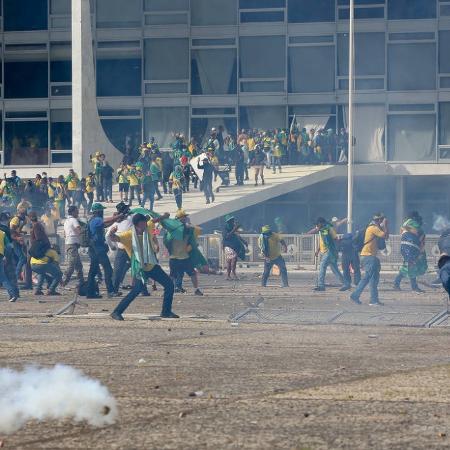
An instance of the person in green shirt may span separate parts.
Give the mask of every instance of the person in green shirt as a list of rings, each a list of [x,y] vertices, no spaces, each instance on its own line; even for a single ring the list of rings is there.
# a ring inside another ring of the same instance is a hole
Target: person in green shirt
[[[150,170],[151,176],[153,183],[154,194],[158,195],[157,196],[157,200],[161,200],[163,197],[160,192],[159,189],[159,184],[162,178],[162,174],[161,169],[156,160],[156,156],[153,156],[151,160]]]

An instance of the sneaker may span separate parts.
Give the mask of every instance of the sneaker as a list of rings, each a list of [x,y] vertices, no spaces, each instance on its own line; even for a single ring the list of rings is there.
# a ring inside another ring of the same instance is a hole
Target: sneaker
[[[17,296],[13,296],[9,298],[9,302],[13,303],[17,301],[18,299],[18,297]]]
[[[208,200],[207,199],[206,204],[210,204],[210,200]]]
[[[342,286],[339,290],[340,292],[344,292],[350,290],[351,288],[351,286],[349,285],[345,286]]]
[[[400,285],[394,284],[393,289],[395,291],[401,291],[401,289]]]
[[[183,288],[175,288],[174,292],[177,293],[184,293],[182,294],[186,293],[186,290]]]
[[[178,315],[172,312],[171,313],[165,314],[161,314],[161,316],[159,317],[163,318],[174,319],[178,319],[179,317]]]
[[[369,304],[369,306],[384,306],[384,303],[383,303],[379,301],[370,301]]]
[[[44,295],[44,292],[41,290],[36,290],[34,293],[35,296],[40,296]]]
[[[120,321],[124,321],[124,319],[122,315],[116,312],[112,312],[110,315],[110,317],[114,320]]]
[[[85,297],[88,299],[102,299],[103,297],[102,295],[96,294],[94,295],[89,295]]]
[[[156,285],[152,285],[152,289],[153,291],[157,291],[157,286]]]
[[[49,296],[61,296],[61,294],[59,292],[55,291],[49,291],[51,290],[47,291],[46,295]]]
[[[360,298],[358,298],[352,294],[350,297],[350,300],[356,304],[360,305],[361,303],[362,302],[358,299]]]
[[[201,290],[197,288],[194,293],[194,295],[201,296],[203,296],[204,295],[202,291]]]
[[[316,287],[312,289],[314,290],[312,291],[321,292],[325,291],[325,287]]]
[[[107,296],[109,298],[121,297],[124,294],[121,292],[115,292],[109,293],[108,291]]]
[[[420,294],[425,293],[425,291],[418,287],[413,289],[412,288],[413,292],[420,293]]]

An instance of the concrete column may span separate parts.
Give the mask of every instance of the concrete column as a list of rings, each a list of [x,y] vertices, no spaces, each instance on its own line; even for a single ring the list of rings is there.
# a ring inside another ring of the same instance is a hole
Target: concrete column
[[[123,156],[121,152],[113,146],[105,134],[99,118],[96,97],[96,81],[94,67],[90,5],[89,0],[72,0],[72,132],[73,168],[80,176],[84,176],[93,169],[90,163],[89,155],[98,151],[105,154],[107,159],[113,167],[117,167]]]
[[[395,229],[391,229],[391,233],[396,234],[398,233],[401,226],[404,220],[406,213],[406,176],[401,176],[396,178],[396,201],[395,206],[396,210],[395,225]]]

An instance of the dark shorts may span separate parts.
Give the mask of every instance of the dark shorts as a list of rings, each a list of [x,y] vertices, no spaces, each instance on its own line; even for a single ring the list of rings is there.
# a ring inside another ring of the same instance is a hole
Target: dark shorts
[[[183,260],[175,259],[170,259],[169,262],[170,272],[170,276],[173,277],[177,274],[183,275],[185,272],[188,276],[192,277],[195,273],[195,270],[190,258],[186,259],[181,259]]]
[[[129,192],[129,184],[127,183],[119,183],[119,192]]]

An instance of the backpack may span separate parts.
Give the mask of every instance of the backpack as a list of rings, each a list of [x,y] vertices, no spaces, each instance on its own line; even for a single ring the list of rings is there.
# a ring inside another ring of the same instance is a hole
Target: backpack
[[[36,259],[40,259],[44,258],[48,250],[51,248],[47,241],[37,240],[33,242],[33,243],[29,249],[28,252],[31,257]]]
[[[79,221],[80,226],[81,230],[80,235],[80,247],[85,248],[86,248],[90,247],[92,239],[90,230],[89,228],[89,224],[81,221]]]

